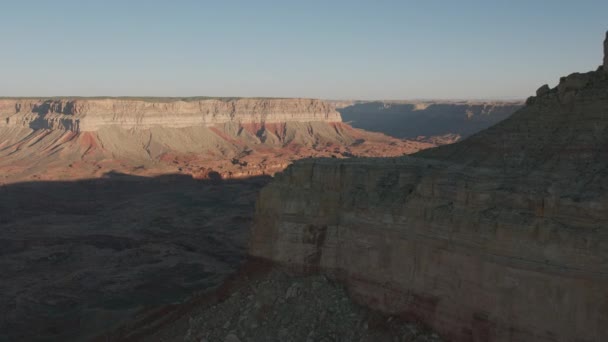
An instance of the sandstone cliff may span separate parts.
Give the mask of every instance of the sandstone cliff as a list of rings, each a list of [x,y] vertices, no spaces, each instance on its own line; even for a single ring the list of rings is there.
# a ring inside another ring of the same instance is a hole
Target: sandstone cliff
[[[583,74],[574,74],[562,79],[556,88],[541,87],[536,97],[529,99],[525,107],[506,120],[459,143],[421,152],[412,157],[391,159],[307,160],[292,165],[260,193],[249,254],[303,271],[324,272],[342,280],[357,300],[378,310],[421,320],[440,332],[449,341],[603,341],[608,339],[608,146],[608,81],[606,73],[599,71]]]
[[[315,122],[341,122],[340,116],[329,103],[311,99],[262,99],[252,98],[230,99],[209,99],[189,101],[180,100],[159,102],[133,99],[108,98],[106,99],[78,99],[74,100],[64,99],[0,99],[0,126],[10,126],[29,127],[35,129],[45,128],[75,131],[97,131],[104,127],[116,125],[125,129],[146,129],[159,126],[173,128],[200,126],[209,126],[233,122],[242,123]]]

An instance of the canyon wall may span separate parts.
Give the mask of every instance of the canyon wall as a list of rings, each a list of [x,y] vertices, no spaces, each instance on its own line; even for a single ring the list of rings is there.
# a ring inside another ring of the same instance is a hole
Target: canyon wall
[[[197,126],[211,126],[233,122],[242,123],[317,122],[341,122],[340,114],[329,104],[315,99],[268,99],[254,98],[183,100],[152,101],[120,98],[108,98],[106,99],[0,99],[0,126],[17,126],[35,129],[45,128],[75,131],[97,131],[104,127],[116,125],[126,129],[147,129],[160,126],[168,128],[177,128]]]
[[[608,335],[608,73],[599,71],[563,77],[557,87],[542,86],[527,102],[525,107],[500,123],[461,142],[419,152],[412,157],[338,160],[323,159],[299,161],[287,169],[259,194],[249,254],[304,272],[322,272],[342,281],[355,299],[370,307],[425,322],[451,341],[606,341]]]
[[[607,336],[608,308],[606,293],[608,284],[608,199],[604,197],[583,201],[540,191],[551,186],[550,181],[541,175],[515,183],[513,178],[490,169],[469,170],[463,167],[422,159],[404,157],[397,159],[299,161],[279,175],[259,196],[250,253],[302,271],[320,271],[341,279],[359,301],[376,309],[423,321],[442,333],[450,341],[600,341]]]

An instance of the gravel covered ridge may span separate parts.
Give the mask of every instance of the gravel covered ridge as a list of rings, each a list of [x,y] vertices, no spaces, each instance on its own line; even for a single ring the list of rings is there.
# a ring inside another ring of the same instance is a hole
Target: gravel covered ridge
[[[273,271],[261,279],[251,281],[248,285],[237,290],[222,302],[195,310],[185,320],[188,324],[178,324],[161,332],[154,337],[161,341],[213,342],[218,341],[234,342],[259,341],[390,341],[442,341],[436,334],[413,323],[405,323],[393,317],[377,314],[355,304],[349,299],[344,289],[323,276],[294,277],[279,271]]]

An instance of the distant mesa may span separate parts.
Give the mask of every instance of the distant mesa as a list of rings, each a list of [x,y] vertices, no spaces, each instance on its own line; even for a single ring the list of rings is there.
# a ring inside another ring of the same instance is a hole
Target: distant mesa
[[[341,122],[340,116],[329,103],[311,99],[268,99],[248,98],[226,99],[193,99],[167,100],[118,98],[40,99],[0,99],[0,117],[5,126],[28,126],[35,129],[45,128],[77,131],[96,131],[109,126],[118,126],[125,129],[146,129],[157,127],[179,128],[197,126],[209,126],[233,122],[246,123],[310,122],[314,121],[329,122]]]
[[[382,134],[356,129],[344,123],[332,104],[317,99],[251,98],[188,98],[184,99],[146,98],[5,98],[0,101],[0,180],[7,183],[32,179],[67,179],[87,177],[99,177],[111,170],[127,174],[152,175],[171,173],[184,173],[196,178],[238,178],[272,174],[283,169],[294,160],[310,157],[397,156],[436,146],[438,142],[395,139]]]

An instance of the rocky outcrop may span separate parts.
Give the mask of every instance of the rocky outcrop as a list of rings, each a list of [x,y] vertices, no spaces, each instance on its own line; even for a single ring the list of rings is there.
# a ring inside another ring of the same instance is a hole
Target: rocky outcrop
[[[606,37],[604,41],[604,53],[603,68],[605,72],[608,72],[608,31],[606,34]]]
[[[355,299],[378,310],[421,320],[441,332],[444,338],[455,341],[600,341],[608,339],[608,302],[606,298],[608,280],[608,75],[600,71],[564,77],[556,88],[542,87],[524,108],[502,122],[459,143],[422,151],[412,156],[393,159],[307,160],[292,165],[260,193],[249,253],[301,271],[323,272],[343,281]]]
[[[183,100],[172,100],[108,98],[104,99],[0,99],[0,126],[17,126],[38,129],[43,128],[76,131],[95,131],[108,126],[118,126],[125,129],[147,129],[159,126],[173,128],[200,126],[210,126],[231,123],[268,123],[291,122],[341,122],[340,116],[329,103],[312,99],[263,99],[259,98]]]

